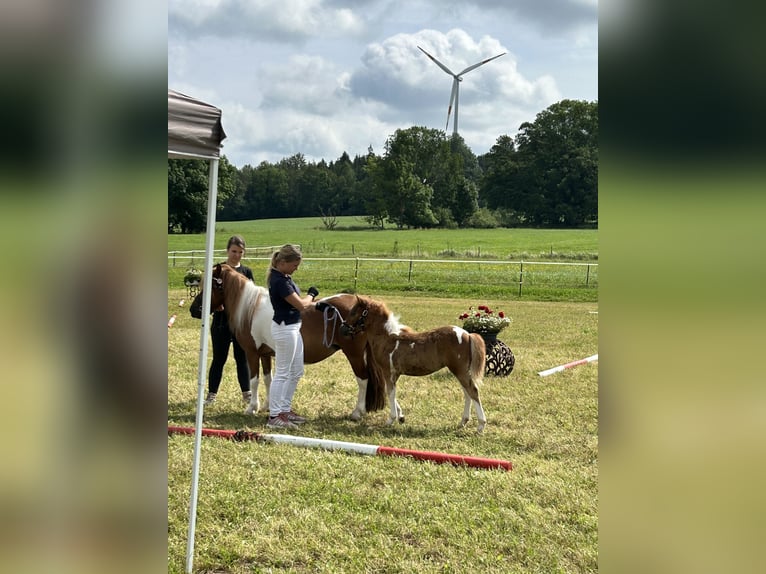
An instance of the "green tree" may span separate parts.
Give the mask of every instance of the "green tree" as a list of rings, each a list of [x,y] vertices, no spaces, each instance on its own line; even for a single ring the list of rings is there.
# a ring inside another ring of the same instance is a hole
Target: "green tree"
[[[407,129],[397,131],[386,141],[386,153],[376,171],[378,178],[376,189],[377,193],[382,193],[386,201],[388,219],[400,226],[431,227],[438,225],[450,226],[466,220],[477,207],[476,200],[477,196],[476,187],[468,184],[465,177],[465,166],[468,162],[473,170],[479,168],[476,159],[459,137],[448,140],[444,131],[413,126]]]
[[[206,230],[210,164],[207,160],[168,159],[168,232],[173,233],[198,233]],[[224,155],[219,160],[218,170],[216,207],[219,211],[235,192],[236,168],[229,163]]]
[[[516,143],[522,169],[527,172],[523,178],[526,184],[525,192],[529,197],[532,212],[528,214],[531,221],[542,226],[576,226],[597,218],[598,136],[598,103],[572,100],[562,100],[538,114],[534,122],[521,124]]]
[[[481,204],[491,208],[507,210],[520,220],[532,225],[550,227],[571,227],[597,221],[598,137],[598,103],[563,99],[537,115],[535,121],[523,123],[514,143],[508,136],[501,136],[482,162],[485,171],[480,188]]]

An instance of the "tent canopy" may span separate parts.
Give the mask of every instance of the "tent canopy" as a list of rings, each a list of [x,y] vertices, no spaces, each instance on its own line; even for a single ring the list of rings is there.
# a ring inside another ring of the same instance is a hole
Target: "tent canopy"
[[[219,159],[221,143],[226,136],[221,123],[221,110],[211,105],[181,93],[168,89],[168,158],[186,158]]]
[[[221,141],[226,137],[221,122],[221,110],[211,105],[172,90],[168,89],[168,158],[207,159],[210,166],[209,175],[208,210],[206,235],[205,276],[205,284],[212,284],[212,263],[215,232],[215,215],[218,167]],[[204,387],[206,371],[208,346],[207,335],[210,314],[203,314],[200,330],[200,351],[198,367],[198,388],[195,439],[189,518],[189,532],[187,542],[187,559],[186,574],[192,574],[200,459],[200,449],[203,409]],[[209,308],[211,299],[210,290],[205,289],[203,293],[203,308]]]

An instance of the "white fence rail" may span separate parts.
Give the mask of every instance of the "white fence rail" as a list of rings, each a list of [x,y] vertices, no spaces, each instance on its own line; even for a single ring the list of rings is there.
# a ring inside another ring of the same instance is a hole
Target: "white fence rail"
[[[316,275],[320,275],[327,280],[359,289],[372,285],[379,286],[434,286],[447,283],[470,283],[486,287],[517,285],[520,298],[525,286],[547,288],[598,288],[598,262],[566,262],[487,260],[440,260],[407,258],[323,257],[304,257],[302,269],[308,274],[313,268]],[[173,267],[188,267],[204,263],[204,250],[168,252],[169,265]],[[247,256],[242,259],[257,273],[261,266],[265,272],[274,247],[252,248],[247,247]],[[256,249],[261,249],[266,256],[260,257],[255,254]],[[225,254],[225,249],[216,251]]]

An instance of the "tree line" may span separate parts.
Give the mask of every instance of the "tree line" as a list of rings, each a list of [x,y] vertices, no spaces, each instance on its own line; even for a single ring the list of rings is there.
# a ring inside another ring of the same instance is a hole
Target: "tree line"
[[[344,152],[336,161],[309,162],[299,153],[274,164],[267,162],[238,169],[223,156],[219,162],[217,218],[228,221],[274,218],[320,216],[327,228],[335,228],[337,216],[361,216],[373,227],[395,226],[399,228],[460,227],[568,227],[595,226],[598,222],[598,103],[563,99],[538,114],[534,122],[523,122],[515,138],[503,134],[486,154],[475,156],[459,134],[447,135],[444,131],[415,126],[398,130],[387,139],[383,155],[376,155],[370,146],[366,155],[351,158]],[[198,233],[206,229],[208,163],[204,160],[168,160],[168,229],[170,233]]]

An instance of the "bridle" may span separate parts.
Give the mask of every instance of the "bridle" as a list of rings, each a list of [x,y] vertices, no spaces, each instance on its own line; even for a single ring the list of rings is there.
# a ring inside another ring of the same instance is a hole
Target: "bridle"
[[[340,329],[341,335],[354,337],[353,336],[358,333],[364,332],[365,326],[365,322],[368,314],[368,310],[366,307],[362,312],[359,318],[352,324],[350,324],[345,321],[342,322]]]
[[[333,305],[324,301],[317,302],[317,309],[323,313],[324,325],[323,344],[329,348],[334,342],[335,325],[340,322],[338,329],[340,336],[351,337],[364,331],[365,322],[368,312],[366,308],[360,317],[353,325],[348,323],[343,317],[339,310]],[[332,329],[327,329],[331,320],[333,322]],[[328,338],[328,332],[332,335]]]

